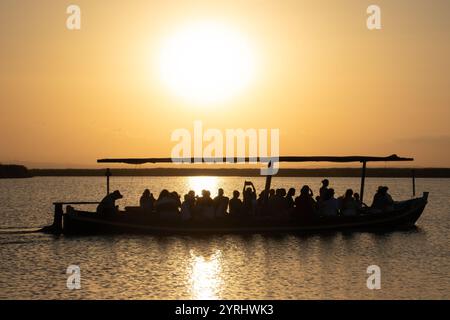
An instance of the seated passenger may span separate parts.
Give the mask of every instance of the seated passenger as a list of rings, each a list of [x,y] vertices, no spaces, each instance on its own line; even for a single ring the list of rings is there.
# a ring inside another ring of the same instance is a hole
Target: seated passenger
[[[321,215],[329,217],[336,216],[338,215],[339,211],[339,204],[338,200],[334,197],[334,189],[330,188],[325,195],[325,199],[321,200],[319,207],[320,207],[320,211]]]
[[[258,198],[256,202],[256,215],[260,216],[264,216],[268,214],[269,212],[268,208],[269,198],[269,193],[265,191],[267,190],[262,190],[258,197]]]
[[[170,193],[170,198],[173,200],[177,207],[177,211],[181,206],[181,204],[180,195],[175,191],[174,191]]]
[[[198,215],[198,218],[205,219],[213,219],[214,217],[214,204],[213,200],[210,196],[210,192],[206,190],[202,190],[202,196],[197,199],[196,211]]]
[[[353,216],[357,215],[358,203],[353,196],[353,190],[351,189],[347,189],[344,196],[340,198],[340,210],[342,215],[345,216]]]
[[[313,197],[313,193],[311,189],[310,189],[308,185],[304,185],[301,189],[300,194],[295,200],[295,212],[297,215],[297,217],[310,217],[314,216],[317,206],[317,205]]]
[[[151,212],[153,209],[155,200],[152,193],[151,194],[149,189],[145,189],[140,199],[140,208],[146,211],[147,211]]]
[[[218,188],[218,194],[213,200],[214,204],[215,216],[218,217],[225,217],[227,213],[228,204],[229,202],[229,198],[225,196],[224,195],[224,191],[221,187],[219,190]]]
[[[243,203],[242,202],[239,198],[240,194],[239,191],[235,190],[233,192],[233,197],[229,202],[229,215],[233,217],[240,216],[242,212]]]
[[[243,194],[243,212],[246,214],[250,215],[254,215],[255,214],[256,196],[256,190],[252,182],[248,181],[244,181]]]
[[[107,195],[102,199],[100,203],[97,207],[96,212],[101,215],[106,216],[110,216],[114,215],[118,213],[118,207],[116,207],[115,201],[119,199],[124,198],[123,197],[118,190],[115,190],[114,192]]]
[[[322,179],[322,186],[319,191],[318,201],[323,201],[327,198],[328,192],[329,181],[328,179],[324,179],[323,181]]]
[[[162,190],[156,202],[155,203],[155,208],[160,217],[160,218],[165,219],[171,220],[175,219],[179,217],[178,210],[179,204],[178,206],[179,199],[175,199],[175,195],[174,194],[169,192],[169,191],[165,189],[163,190]]]
[[[184,196],[184,200],[182,204],[181,205],[181,220],[184,221],[190,220],[192,218],[192,214],[195,206],[195,197],[194,197],[189,193]]]
[[[269,200],[270,198],[275,196],[275,190],[274,189],[270,189],[269,192]]]
[[[276,211],[277,203],[277,199],[276,192],[274,189],[270,189],[269,191],[268,204],[267,210],[266,210],[268,215],[273,215]]]
[[[393,199],[392,198],[388,193],[388,187],[384,186],[379,186],[377,191],[375,195],[374,194],[373,202],[371,208],[382,211],[391,210],[394,203]]]
[[[276,216],[282,216],[286,214],[287,208],[287,203],[285,198],[286,192],[287,191],[283,188],[278,188],[280,189],[276,189],[271,206],[271,215]]]
[[[294,197],[296,192],[295,188],[290,188],[288,192],[287,193],[286,197],[285,197],[288,209],[289,209],[293,208],[295,204]]]

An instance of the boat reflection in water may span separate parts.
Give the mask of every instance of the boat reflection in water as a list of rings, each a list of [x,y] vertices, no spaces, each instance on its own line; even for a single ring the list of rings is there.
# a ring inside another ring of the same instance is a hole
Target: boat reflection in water
[[[195,254],[194,250],[190,250],[190,260],[188,273],[190,286],[191,296],[192,299],[201,299],[205,300],[212,299],[220,299],[219,295],[221,291],[222,282],[221,275],[221,271],[222,255],[220,250],[217,250],[208,257]]]

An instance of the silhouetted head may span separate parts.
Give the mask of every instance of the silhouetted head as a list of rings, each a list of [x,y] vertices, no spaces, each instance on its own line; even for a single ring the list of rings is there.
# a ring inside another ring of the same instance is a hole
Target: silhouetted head
[[[356,201],[360,201],[360,197],[358,193],[354,193],[353,196]]]
[[[221,188],[218,189],[218,194],[219,196],[223,196],[224,194],[224,190]]]
[[[117,200],[118,199],[124,198],[123,197],[119,191],[120,190],[116,190],[111,194],[112,196],[112,198]]]
[[[205,198],[206,194],[207,191],[203,189],[201,192],[203,198],[204,196]]]
[[[324,187],[328,187],[329,185],[329,180],[328,179],[324,179],[323,181],[322,179],[322,183]]]
[[[163,189],[160,193],[159,198],[160,199],[167,197],[170,195],[169,191],[167,189]]]
[[[274,189],[270,189],[269,192],[269,196],[274,196],[275,194],[275,190]]]
[[[143,196],[148,197],[150,196],[150,190],[149,189],[145,189],[143,193]]]
[[[239,198],[240,194],[240,192],[236,190],[234,190],[233,193],[233,198]]]
[[[291,188],[288,190],[288,194],[287,195],[292,197],[293,196],[294,196],[296,192],[295,188]]]
[[[195,191],[191,190],[188,192],[188,195],[193,198],[195,198]]]
[[[353,195],[353,190],[351,189],[347,189],[345,193],[345,197],[347,198],[351,198]]]
[[[310,189],[308,185],[304,185],[301,189],[301,192],[299,192],[303,195],[309,195],[309,193]]]

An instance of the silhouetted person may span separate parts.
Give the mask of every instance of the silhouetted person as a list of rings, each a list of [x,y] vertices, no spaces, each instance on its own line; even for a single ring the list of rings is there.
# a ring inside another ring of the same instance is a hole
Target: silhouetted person
[[[243,194],[243,209],[245,214],[253,214],[254,212],[255,203],[256,199],[256,190],[252,182],[248,181],[244,181]]]
[[[362,208],[363,204],[360,199],[360,197],[359,193],[355,193],[354,192],[353,197],[357,205],[358,209]]]
[[[296,192],[295,188],[290,188],[288,192],[287,193],[286,197],[286,201],[288,209],[289,209],[293,208],[295,204],[294,197]]]
[[[267,214],[268,202],[268,192],[265,191],[267,190],[262,190],[259,195],[257,201],[257,205],[256,214],[259,215],[265,215]],[[267,197],[266,195],[267,193]]]
[[[276,205],[277,200],[276,193],[275,189],[271,189],[269,190],[268,205],[268,214],[271,215],[275,214],[276,212]]]
[[[285,197],[286,195],[286,190],[283,188],[278,188],[280,189],[276,189],[275,194],[273,198],[273,200],[271,204],[271,215],[278,216],[282,215],[286,213],[287,205]]]
[[[351,189],[347,189],[343,197],[340,197],[340,210],[343,216],[353,216],[357,214],[358,204],[354,197],[353,196],[353,190]]]
[[[140,208],[146,211],[152,211],[153,209],[155,200],[152,193],[151,193],[149,189],[145,189],[141,197],[140,198]]]
[[[218,217],[223,217],[227,214],[226,213],[228,207],[229,199],[228,197],[224,196],[224,191],[222,188],[218,189],[218,194],[213,200],[214,204],[215,216]]]
[[[186,221],[192,219],[194,210],[195,208],[195,194],[194,192],[194,196],[189,193],[184,196],[184,200],[182,204],[181,205],[181,220]]]
[[[165,217],[166,217],[173,216],[167,213],[177,212],[178,211],[179,203],[179,199],[177,195],[178,194],[170,193],[168,190],[164,189],[160,192],[160,194],[155,204],[156,211],[159,213],[165,213]]]
[[[176,191],[174,191],[170,193],[170,198],[173,199],[174,202],[176,206],[176,208],[177,210],[180,206],[181,208],[181,203],[180,196]]]
[[[319,199],[320,201],[324,201],[327,197],[328,193],[329,180],[328,179],[324,179],[323,181],[322,179],[322,186],[319,191]]]
[[[229,204],[229,214],[233,217],[240,216],[242,212],[243,207],[243,203],[242,202],[239,198],[240,194],[239,191],[235,190],[234,189],[232,199],[230,199]]]
[[[275,189],[270,189],[269,192],[269,198],[276,196],[275,195]]]
[[[207,190],[202,190],[202,196],[197,199],[196,210],[199,218],[212,219],[214,218],[214,204],[213,200],[210,196],[210,192]]]
[[[101,215],[108,216],[114,215],[118,213],[118,207],[116,207],[115,201],[119,199],[124,198],[123,197],[118,190],[115,190],[115,191],[105,196],[97,207],[97,213]]]
[[[377,191],[375,195],[374,194],[373,202],[371,207],[375,209],[381,210],[383,211],[391,209],[394,202],[392,198],[388,193],[388,187],[386,186],[379,186]]]
[[[300,194],[295,200],[295,211],[298,217],[312,217],[315,213],[317,206],[316,202],[313,197],[313,193],[309,186],[308,185],[304,185],[301,189]]]
[[[339,204],[338,200],[334,197],[335,191],[334,193],[334,189],[330,188],[325,195],[325,199],[321,200],[320,207],[320,211],[322,215],[327,216],[337,216],[339,212]]]

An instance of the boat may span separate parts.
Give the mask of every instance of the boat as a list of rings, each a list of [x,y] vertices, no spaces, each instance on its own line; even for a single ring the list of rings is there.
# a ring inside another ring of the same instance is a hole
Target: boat
[[[355,231],[380,230],[384,231],[409,228],[414,227],[426,207],[428,199],[428,192],[424,192],[422,196],[397,202],[387,211],[375,210],[366,206],[360,208],[357,215],[351,216],[343,216],[323,217],[318,215],[311,217],[300,217],[293,215],[285,215],[281,217],[265,216],[224,217],[207,220],[199,220],[163,219],[164,215],[146,211],[138,207],[128,207],[113,216],[102,216],[94,212],[85,211],[76,209],[73,205],[90,204],[96,204],[100,202],[90,201],[66,202],[55,202],[54,221],[52,225],[45,227],[40,230],[47,233],[72,235],[82,234],[131,233],[168,234],[212,234],[235,233],[314,233],[330,231]],[[363,204],[367,162],[406,161],[412,161],[412,158],[402,158],[395,155],[384,157],[354,156],[341,157],[327,156],[316,157],[295,156],[277,157],[276,162],[358,162],[362,163],[360,198]],[[180,162],[229,162],[236,163],[237,159],[219,158],[202,159],[194,158],[181,159],[161,158],[122,158],[120,159],[98,159],[98,163],[116,163],[139,164],[147,163]],[[258,158],[257,161],[268,163],[269,167],[274,165],[273,158]],[[266,191],[270,190],[272,176],[267,174],[265,187]],[[107,194],[109,194],[110,169],[106,169],[107,187]],[[415,196],[415,180],[413,174],[413,193]],[[248,157],[243,161],[250,161]]]

